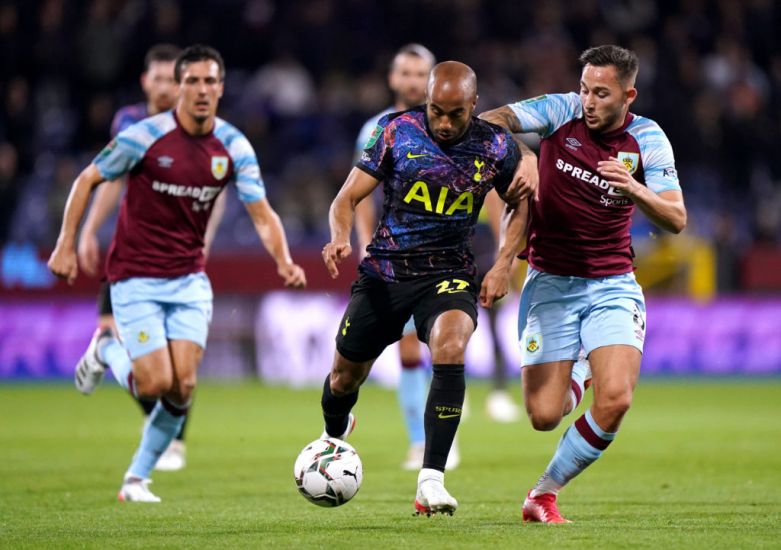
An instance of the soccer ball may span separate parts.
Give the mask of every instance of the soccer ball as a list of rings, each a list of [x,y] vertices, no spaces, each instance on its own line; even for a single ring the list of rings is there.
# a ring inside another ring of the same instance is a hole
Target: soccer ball
[[[299,492],[309,501],[319,506],[328,507],[340,506],[354,497],[362,484],[362,466],[360,458],[353,447],[340,439],[327,438],[315,440],[302,450],[294,464],[294,478]]]

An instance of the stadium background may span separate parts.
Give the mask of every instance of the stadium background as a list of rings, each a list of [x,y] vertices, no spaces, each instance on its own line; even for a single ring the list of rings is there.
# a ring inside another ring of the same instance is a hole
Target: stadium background
[[[552,1],[504,2],[461,0],[362,2],[357,0],[243,1],[46,0],[37,2],[0,1],[0,283],[0,380],[69,377],[94,328],[97,281],[82,275],[74,287],[55,282],[44,265],[56,237],[67,192],[76,174],[107,141],[111,118],[117,107],[143,99],[138,82],[144,53],[153,43],[208,43],[220,49],[227,63],[226,93],[219,114],[244,130],[257,150],[271,202],[283,218],[295,259],[306,267],[310,285],[305,294],[279,291],[275,273],[233,191],[207,269],[216,290],[215,317],[202,373],[208,377],[249,378],[298,385],[321,380],[330,363],[334,333],[353,274],[348,267],[338,281],[329,280],[318,253],[327,236],[327,209],[350,168],[355,137],[363,121],[392,102],[385,82],[388,63],[397,47],[413,40],[427,45],[441,60],[458,58],[478,72],[479,111],[544,92],[576,90],[579,52],[590,45],[615,42],[635,49],[640,56],[639,97],[632,110],[658,120],[673,144],[690,215],[685,234],[670,239],[639,216],[633,228],[639,275],[649,298],[648,336],[643,375],[776,375],[781,373],[781,172],[774,149],[781,143],[781,6],[771,0],[733,1],[583,0],[574,4]],[[483,322],[469,352],[468,373],[477,378],[491,371],[490,337]],[[501,314],[502,348],[516,373],[515,298],[509,298]],[[396,374],[394,350],[389,350],[373,373],[379,381],[393,385]],[[107,246],[114,228],[111,219],[100,237]]]

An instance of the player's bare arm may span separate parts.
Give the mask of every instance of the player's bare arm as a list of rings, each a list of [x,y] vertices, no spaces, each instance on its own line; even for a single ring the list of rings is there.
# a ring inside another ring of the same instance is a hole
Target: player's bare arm
[[[355,226],[359,249],[359,253],[362,257],[366,255],[366,248],[370,243],[376,227],[376,209],[374,201],[371,199],[361,200],[356,206],[355,211]]]
[[[304,288],[306,284],[306,278],[303,269],[292,261],[283,227],[279,217],[265,198],[260,200],[244,204],[252,220],[256,230],[264,246],[276,262],[278,273],[283,280],[286,287],[297,288]]]
[[[676,234],[680,233],[685,228],[687,221],[687,213],[684,202],[682,192],[678,190],[668,190],[657,194],[644,185],[635,180],[624,165],[614,157],[610,157],[608,161],[599,161],[598,166],[598,171],[610,184],[632,200],[649,219],[656,225],[661,228]]]
[[[204,244],[203,251],[204,257],[208,259],[209,253],[218,228],[224,215],[226,202],[226,192],[221,192],[215,200],[207,225],[204,237]]]
[[[123,182],[118,179],[105,182],[98,187],[79,236],[77,252],[79,265],[84,272],[91,276],[97,275],[99,270],[100,249],[97,232],[109,216],[117,207],[123,190]]]
[[[483,307],[490,308],[494,302],[508,295],[513,262],[515,258],[525,246],[528,221],[528,199],[517,202],[507,202],[502,216],[498,251],[495,263],[484,277],[480,292],[480,302]]]
[[[331,233],[331,241],[325,245],[322,251],[323,260],[332,278],[336,278],[339,274],[337,264],[350,255],[352,250],[350,243],[350,235],[354,220],[356,206],[378,186],[379,180],[358,168],[353,168],[349,174],[345,182],[331,205],[329,212],[329,222]]]
[[[481,113],[479,118],[498,125],[508,130],[513,134],[513,138],[520,148],[522,156],[517,167],[508,191],[512,200],[521,200],[535,195],[539,182],[539,177],[536,154],[523,142],[517,134],[524,131],[516,115],[509,106],[504,106]]]
[[[90,195],[95,187],[105,180],[93,163],[83,170],[76,179],[73,184],[66,203],[60,233],[54,250],[49,258],[48,265],[53,274],[60,278],[67,279],[68,283],[72,284],[78,274],[78,264],[76,250],[76,236],[78,228],[89,200]]]

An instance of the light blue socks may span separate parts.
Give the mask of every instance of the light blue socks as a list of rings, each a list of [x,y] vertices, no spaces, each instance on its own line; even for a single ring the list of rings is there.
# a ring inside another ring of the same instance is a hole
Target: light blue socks
[[[400,376],[398,391],[398,400],[403,413],[411,446],[412,445],[425,443],[424,415],[429,385],[430,376],[427,370],[421,366],[413,368],[402,368]]]

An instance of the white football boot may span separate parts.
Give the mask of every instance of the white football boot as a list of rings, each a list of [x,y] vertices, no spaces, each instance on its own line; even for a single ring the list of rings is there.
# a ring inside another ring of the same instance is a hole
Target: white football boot
[[[451,515],[455,512],[458,506],[457,500],[448,493],[444,486],[444,473],[433,469],[423,469],[419,472],[416,498],[414,503],[416,515],[420,515],[424,514],[428,516],[439,513],[445,513]]]
[[[169,445],[165,452],[159,458],[155,466],[155,470],[162,471],[178,471],[183,469],[186,465],[186,447],[184,442],[180,440],[174,439]]]
[[[494,390],[489,395],[486,401],[486,412],[490,419],[502,423],[510,423],[518,421],[521,415],[519,406],[513,401],[509,393],[504,390]]]
[[[349,413],[347,427],[344,433],[335,438],[345,441],[355,428],[356,420],[355,416],[351,413]],[[328,434],[326,430],[321,433],[320,439],[327,439],[336,437]]]
[[[143,479],[127,474],[126,475],[117,497],[120,502],[134,502],[157,503],[161,502],[161,498],[157,496],[150,491],[148,486],[152,481],[149,479]]]
[[[110,338],[114,336],[113,330],[109,327],[98,327],[95,332],[86,351],[77,364],[74,373],[74,377],[75,385],[79,392],[85,395],[89,395],[93,392],[103,379],[107,366],[99,356],[98,349],[105,339]]]

